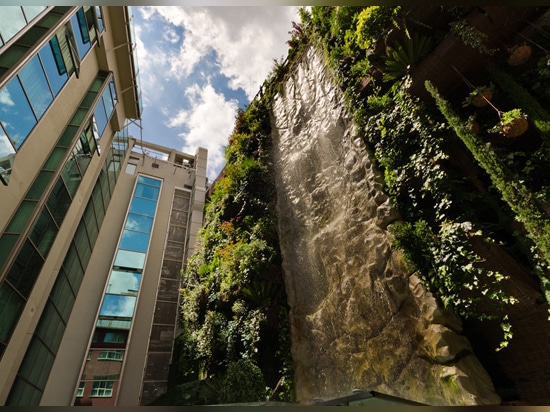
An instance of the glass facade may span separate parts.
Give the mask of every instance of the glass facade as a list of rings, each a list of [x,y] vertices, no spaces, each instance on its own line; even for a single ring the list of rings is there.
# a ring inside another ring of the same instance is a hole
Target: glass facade
[[[139,174],[132,196],[113,264],[109,276],[105,293],[102,300],[90,350],[76,394],[75,405],[90,404],[90,398],[101,397],[114,399],[118,385],[129,331],[131,327],[137,301],[144,266],[161,188],[161,180]]]
[[[14,156],[59,93],[72,74],[78,71],[79,64],[96,40],[97,34],[93,14],[95,9],[81,6],[66,25],[59,29],[46,45],[41,48],[9,82],[0,88],[0,175],[4,183],[8,184]],[[3,7],[0,16],[0,37],[11,38],[25,26],[30,17],[35,18],[45,7]],[[25,47],[17,50],[18,44],[0,49],[0,75],[16,63],[26,52]],[[116,104],[116,96],[101,96],[101,118],[105,125],[112,110],[111,104]],[[20,42],[29,37],[26,47],[30,48],[43,33],[39,29],[46,31],[47,27],[40,26],[41,21],[22,36]],[[59,15],[59,9],[51,12],[54,16]],[[106,91],[111,94],[115,87],[110,87]]]
[[[0,316],[2,320],[0,332],[0,359],[21,312],[24,303],[29,296],[40,271],[54,241],[74,196],[93,156],[96,152],[96,144],[91,128],[93,107],[89,107],[85,117],[72,120],[60,137],[56,146],[44,164],[42,169],[24,197],[19,208],[0,238],[0,268],[7,274],[0,286],[2,296],[6,296],[7,305],[0,305]],[[84,106],[89,101],[98,101],[96,97],[101,90],[101,86],[108,89],[109,79],[106,73],[98,76],[94,81],[83,100]],[[83,254],[89,254],[92,249],[84,251],[84,241],[78,244]],[[107,164],[106,169],[114,168],[113,164]],[[76,112],[87,108],[81,105]],[[16,256],[10,264],[10,255]],[[15,252],[18,240],[21,245]],[[76,233],[85,229],[85,224]],[[12,291],[16,293],[17,297],[13,295]]]
[[[6,405],[37,405],[40,399],[64,332],[84,275],[84,271],[87,265],[101,225],[120,170],[120,163],[126,154],[118,149],[121,145],[117,143],[105,155],[105,160],[80,223],[72,241],[49,297],[46,305],[11,390]],[[16,306],[25,302],[17,300],[18,295],[11,294],[9,283],[4,283],[0,288],[0,308],[4,298],[14,309],[9,313],[15,313]],[[113,287],[122,294],[129,292],[122,289],[125,285],[129,288],[134,287],[136,283],[128,279],[120,280],[115,277]],[[117,354],[106,354],[102,356],[109,360],[122,361],[124,351],[113,351]],[[15,324],[9,319],[0,316],[0,327],[6,331]],[[125,341],[125,335],[108,337],[101,336],[105,339],[116,343]],[[105,200],[101,187],[107,187],[109,195]],[[107,174],[108,169],[116,170],[114,174]]]

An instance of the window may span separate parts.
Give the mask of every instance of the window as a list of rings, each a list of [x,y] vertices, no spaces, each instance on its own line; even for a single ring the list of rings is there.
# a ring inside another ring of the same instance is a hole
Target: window
[[[6,42],[10,39],[22,29],[26,24],[25,18],[22,10],[20,6],[2,6],[2,15],[0,19],[0,33],[4,42]]]
[[[126,167],[126,171],[124,171],[128,174],[134,175],[137,167],[138,166],[134,164],[128,163]],[[1,149],[1,143],[0,145],[0,151]],[[1,151],[0,154],[1,156]]]
[[[2,114],[2,118],[0,121],[7,135],[10,139],[15,149],[18,149],[25,140],[29,133],[36,123],[36,119],[22,87],[18,77],[14,77],[0,92],[0,111]]]
[[[101,351],[98,357],[98,360],[107,360],[122,361],[123,359],[124,351],[122,350],[103,350],[105,351]]]
[[[34,111],[36,119],[40,119],[53,100],[53,96],[51,91],[40,61],[38,55],[35,55],[19,72],[19,76],[27,96]]]
[[[113,382],[111,381],[97,381],[93,383],[91,392],[90,397],[110,397],[112,396],[113,386]]]
[[[0,287],[0,341],[7,342],[24,305],[24,301],[15,291],[15,290],[6,283],[3,283]]]
[[[106,332],[104,338],[103,342],[108,343],[125,343],[126,341],[126,334],[121,332]]]
[[[120,241],[119,248],[122,249],[146,253],[148,248],[149,241],[150,235],[149,233],[140,232],[124,229],[122,237]]]
[[[106,294],[103,301],[100,311],[100,317],[110,317],[131,318],[133,315],[136,300],[136,296],[132,296],[116,295]]]
[[[117,253],[114,265],[118,267],[122,268],[143,269],[146,254],[138,252],[122,250],[119,250]]]
[[[81,381],[77,390],[76,397],[83,397],[83,395],[85,387],[85,382],[83,381]]]
[[[107,289],[107,293],[112,294],[128,295],[132,296],[136,296],[139,288],[141,277],[141,273],[137,272],[130,271],[118,270],[114,269],[109,277],[109,281]]]

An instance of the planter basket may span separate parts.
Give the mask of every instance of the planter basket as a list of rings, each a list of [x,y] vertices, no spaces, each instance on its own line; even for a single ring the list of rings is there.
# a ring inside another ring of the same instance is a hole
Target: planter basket
[[[520,117],[513,120],[507,124],[502,127],[502,133],[507,137],[517,137],[523,134],[528,128],[528,120],[522,117]]]
[[[526,62],[530,58],[531,54],[531,46],[527,45],[516,47],[509,57],[507,61],[509,65],[513,66],[520,65]]]
[[[482,91],[472,98],[472,105],[478,107],[482,107],[487,105],[488,103],[492,98],[492,91],[490,90],[485,90],[483,91]]]

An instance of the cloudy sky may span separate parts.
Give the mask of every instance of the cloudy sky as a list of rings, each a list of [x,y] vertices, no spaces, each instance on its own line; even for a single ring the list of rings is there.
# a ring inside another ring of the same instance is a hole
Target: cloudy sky
[[[182,7],[178,6],[156,7],[134,7],[133,12],[143,104],[142,127],[143,140],[148,141],[194,154],[198,145],[208,149],[208,178],[212,182],[224,165],[224,147],[233,128],[237,109],[245,107],[257,93],[260,86],[273,68],[275,60],[279,61],[287,56],[292,21],[299,22],[298,7],[267,6],[261,7]],[[139,129],[131,128],[131,134],[139,139]]]

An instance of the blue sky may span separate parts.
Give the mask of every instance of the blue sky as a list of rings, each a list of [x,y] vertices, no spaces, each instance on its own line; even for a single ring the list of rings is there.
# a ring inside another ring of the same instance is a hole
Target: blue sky
[[[234,125],[235,116],[238,108],[244,108],[257,93],[260,86],[273,68],[274,60],[279,61],[286,57],[292,21],[299,22],[298,7],[267,6],[259,7],[184,7],[178,6],[156,7],[134,7],[133,9],[140,79],[143,99],[142,136],[144,140],[193,154],[199,146],[208,148],[208,178],[212,182],[224,165],[223,151]],[[139,139],[139,129],[131,127],[130,133]]]

